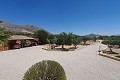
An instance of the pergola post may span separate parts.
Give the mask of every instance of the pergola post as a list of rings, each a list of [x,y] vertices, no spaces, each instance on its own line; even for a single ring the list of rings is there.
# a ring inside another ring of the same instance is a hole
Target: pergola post
[[[25,40],[21,40],[21,48],[23,48],[24,47],[23,42]]]

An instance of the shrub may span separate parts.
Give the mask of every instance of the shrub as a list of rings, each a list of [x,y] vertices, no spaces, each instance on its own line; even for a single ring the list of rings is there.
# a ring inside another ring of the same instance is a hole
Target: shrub
[[[47,60],[43,60],[42,62],[37,63],[30,68],[29,69],[25,74],[23,78],[23,80],[66,80],[65,72],[62,66],[58,63],[54,61]]]
[[[116,56],[114,57],[120,58],[120,56]]]

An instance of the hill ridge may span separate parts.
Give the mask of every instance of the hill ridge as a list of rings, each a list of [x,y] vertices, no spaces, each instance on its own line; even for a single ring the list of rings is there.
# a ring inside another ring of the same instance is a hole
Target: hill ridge
[[[16,33],[20,32],[33,34],[35,32],[39,30],[45,30],[43,29],[38,27],[31,24],[27,25],[22,25],[24,26],[13,24],[6,22],[5,23],[4,21],[0,23],[0,27],[6,28],[5,29],[6,32],[11,32]]]

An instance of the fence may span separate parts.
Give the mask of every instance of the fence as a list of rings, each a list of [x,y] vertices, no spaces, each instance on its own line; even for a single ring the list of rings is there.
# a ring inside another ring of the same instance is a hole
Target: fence
[[[5,51],[9,49],[8,45],[6,44],[0,44],[0,51]]]

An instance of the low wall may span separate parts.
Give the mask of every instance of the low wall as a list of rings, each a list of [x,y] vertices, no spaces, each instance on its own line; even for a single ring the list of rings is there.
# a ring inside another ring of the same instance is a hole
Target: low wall
[[[120,61],[120,58],[119,58],[112,56],[102,53],[101,53],[98,55],[102,56],[113,59],[119,61]]]

